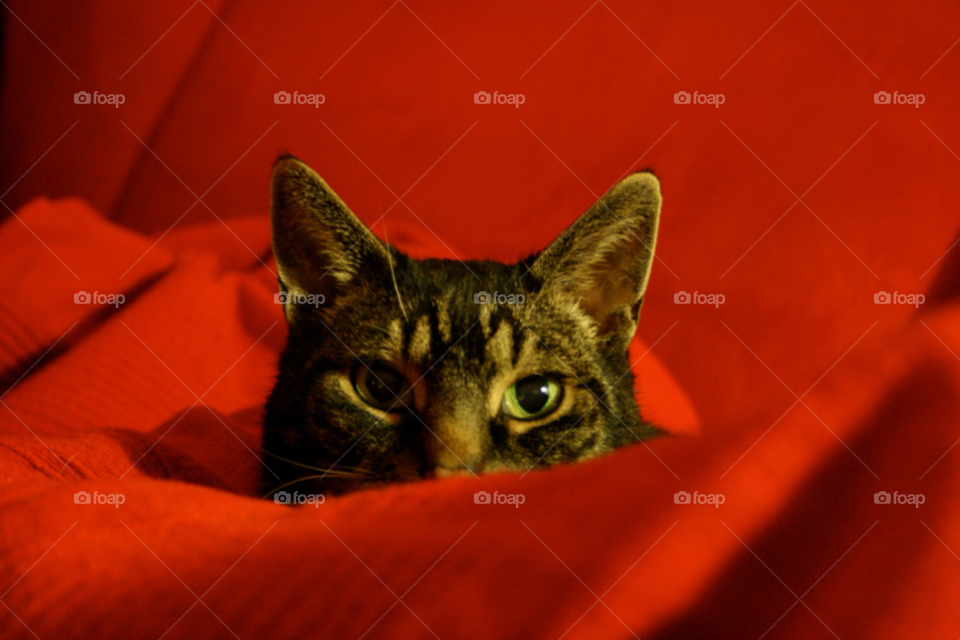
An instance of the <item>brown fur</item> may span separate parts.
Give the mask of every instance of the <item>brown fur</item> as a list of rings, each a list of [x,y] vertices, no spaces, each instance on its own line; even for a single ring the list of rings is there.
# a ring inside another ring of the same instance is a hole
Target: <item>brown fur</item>
[[[642,422],[635,402],[627,348],[635,331],[654,252],[661,197],[658,180],[650,173],[633,174],[622,180],[542,253],[512,265],[483,261],[413,260],[373,236],[317,174],[293,157],[280,158],[272,177],[271,217],[281,292],[324,296],[323,305],[284,304],[290,331],[276,386],[267,405],[264,439],[265,462],[280,478],[265,470],[264,489],[340,492],[381,484],[449,474],[528,469],[588,459],[657,432]],[[504,413],[502,396],[513,383],[533,375],[547,376],[562,385],[563,397],[555,411],[538,419],[519,420]],[[365,402],[355,383],[359,367],[388,366],[406,378],[406,388],[384,408]],[[524,295],[524,304],[474,303],[478,291]]]

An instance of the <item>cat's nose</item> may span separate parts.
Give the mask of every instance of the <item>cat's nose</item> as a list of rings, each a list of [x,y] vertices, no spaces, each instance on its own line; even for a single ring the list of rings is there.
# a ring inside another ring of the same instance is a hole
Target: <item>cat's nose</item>
[[[478,473],[483,465],[487,426],[484,417],[483,397],[481,390],[459,385],[437,393],[425,417],[428,431],[426,435],[427,457],[427,468],[433,470],[435,477]]]
[[[474,475],[479,472],[482,464],[479,456],[472,456],[467,459],[462,461],[446,458],[443,460],[444,466],[435,466],[427,476],[440,478],[470,475]]]
[[[460,475],[474,475],[480,472],[483,465],[483,454],[480,439],[475,437],[465,437],[462,428],[456,432],[450,429],[438,428],[431,440],[428,455],[428,475],[435,477],[448,477]]]

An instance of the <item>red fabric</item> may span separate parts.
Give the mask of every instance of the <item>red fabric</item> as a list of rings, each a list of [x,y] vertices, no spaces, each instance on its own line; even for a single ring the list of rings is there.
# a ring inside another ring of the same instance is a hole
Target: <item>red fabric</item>
[[[960,526],[954,493],[960,471],[960,250],[957,237],[960,48],[953,48],[960,9],[941,2],[869,6],[633,4],[457,7],[440,3],[275,5],[239,1],[144,7],[108,2],[54,5],[8,2],[0,125],[0,201],[18,213],[0,226],[0,371],[6,392],[0,407],[0,628],[2,637],[393,637],[896,638],[960,636]],[[551,472],[429,482],[348,496],[314,508],[289,509],[255,500],[259,414],[283,343],[283,323],[272,300],[266,186],[272,160],[286,150],[312,164],[368,224],[384,215],[391,241],[467,258],[513,259],[546,245],[625,172],[652,165],[663,182],[661,238],[639,333],[651,350],[640,402],[680,434]],[[273,104],[280,90],[324,93],[320,108]],[[71,103],[80,90],[125,94],[121,108]],[[78,291],[126,295],[121,309],[73,304]],[[478,490],[525,494],[521,507],[473,504]],[[522,107],[473,104],[480,90],[525,94]],[[722,107],[674,104],[678,91],[725,94]],[[921,107],[874,104],[878,91],[925,95]],[[926,295],[922,306],[874,304],[879,291]],[[125,495],[123,505],[75,505],[74,492]],[[675,504],[678,491],[725,495],[721,506]],[[725,295],[721,306],[674,304],[680,291]],[[879,491],[924,495],[921,506],[874,504]]]

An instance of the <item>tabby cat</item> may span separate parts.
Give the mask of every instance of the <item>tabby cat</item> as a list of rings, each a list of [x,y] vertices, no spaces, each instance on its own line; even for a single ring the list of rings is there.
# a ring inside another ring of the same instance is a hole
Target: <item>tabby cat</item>
[[[661,199],[658,179],[646,171],[625,177],[542,252],[510,266],[494,262],[410,258],[372,234],[313,169],[287,155],[274,166],[271,188],[272,240],[289,337],[265,414],[263,483],[267,496],[280,489],[336,494],[379,485],[435,477],[496,471],[521,471],[591,458],[658,432],[642,422],[635,400],[627,348],[636,330],[655,245]]]

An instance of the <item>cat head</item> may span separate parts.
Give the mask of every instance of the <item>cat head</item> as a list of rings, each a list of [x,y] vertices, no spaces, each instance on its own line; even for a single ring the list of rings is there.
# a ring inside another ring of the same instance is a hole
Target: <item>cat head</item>
[[[264,487],[342,492],[373,485],[431,477],[508,470],[521,471],[591,458],[656,433],[642,422],[635,401],[627,348],[636,330],[653,256],[661,201],[659,182],[650,172],[626,176],[541,253],[511,265],[492,262],[410,258],[376,237],[313,170],[292,156],[278,160],[272,175],[271,209],[273,244],[289,336],[275,387],[267,405],[264,436]]]

